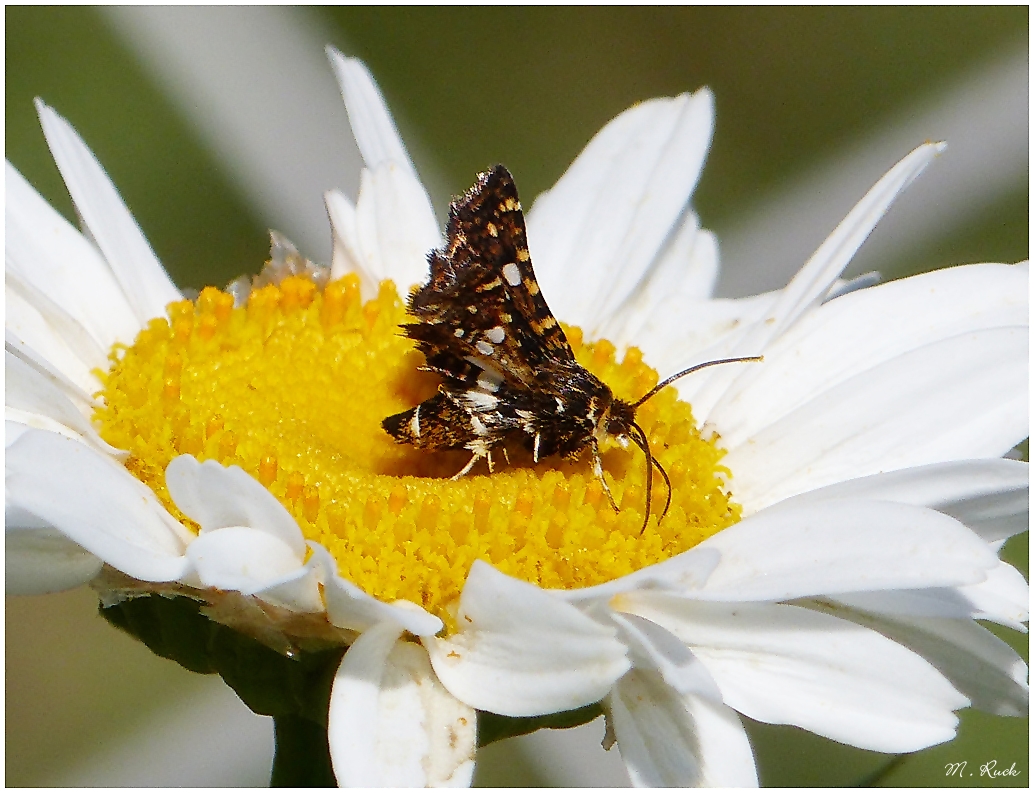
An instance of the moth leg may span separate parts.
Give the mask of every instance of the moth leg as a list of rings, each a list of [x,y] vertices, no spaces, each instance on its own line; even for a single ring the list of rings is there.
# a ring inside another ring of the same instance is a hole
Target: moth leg
[[[506,447],[502,446],[503,455],[505,460],[508,465],[510,464],[510,459],[508,455],[508,451]]]
[[[468,473],[479,459],[483,456],[475,452],[463,469],[453,476],[451,478],[452,481],[458,480]]]
[[[473,467],[479,459],[486,458],[489,469],[489,473],[493,473],[493,463],[490,446],[480,439],[467,444],[466,448],[472,452],[472,456],[464,468],[451,478],[454,481],[459,479],[468,473]]]
[[[619,509],[614,499],[610,489],[605,479],[603,470],[601,457],[599,453],[597,440],[593,439],[592,443],[593,465],[593,470],[594,474],[599,481],[611,505],[615,512],[619,512]]]

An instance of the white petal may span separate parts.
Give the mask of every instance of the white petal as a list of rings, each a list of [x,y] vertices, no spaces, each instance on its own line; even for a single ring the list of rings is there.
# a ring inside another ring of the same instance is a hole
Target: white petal
[[[629,666],[624,645],[615,638],[615,630],[594,621],[572,605],[565,603],[535,586],[503,575],[486,563],[477,561],[472,567],[462,593],[456,620],[460,631],[445,639],[425,638],[424,643],[439,679],[454,695],[480,709],[511,716],[531,716],[577,708],[600,700]]]
[[[75,205],[89,232],[111,267],[141,326],[151,318],[164,315],[166,305],[182,297],[167,275],[111,181],[95,157],[68,122],[37,98],[36,104],[45,137]]]
[[[417,787],[468,786],[472,778],[476,745],[476,712],[450,695],[436,679],[422,647],[398,640],[402,629],[391,623],[380,623],[362,634],[346,652],[333,683],[328,721],[328,738],[338,785],[349,787]]]
[[[346,57],[329,45],[326,51],[339,85],[356,142],[368,168],[374,169],[386,162],[391,162],[408,171],[415,180],[417,175],[382,95],[371,74],[360,59]]]
[[[680,298],[684,300],[704,300],[711,299],[717,282],[719,270],[718,241],[713,232],[700,228],[700,221],[694,212],[687,211],[679,227],[661,252],[649,276],[648,287],[657,299],[670,296],[672,291],[664,288],[669,284],[677,289]]]
[[[322,582],[322,567],[313,563],[311,559],[309,563],[276,579],[267,582],[253,593],[255,597],[273,605],[299,613],[324,613],[326,609],[320,586]]]
[[[929,587],[929,588],[840,593],[828,599],[868,613],[895,616],[926,617],[968,619],[974,618],[974,606],[963,594],[961,587]]]
[[[957,718],[952,711],[970,704],[929,663],[905,648],[864,627],[803,608],[780,604],[698,603],[671,594],[642,592],[623,596],[627,609],[663,626],[684,641],[709,670],[721,689],[725,703],[755,720],[776,724],[792,724],[844,743],[885,753],[913,751],[954,738]]]
[[[409,601],[398,601],[389,604],[381,602],[337,574],[337,563],[323,546],[310,541],[308,545],[313,554],[314,562],[322,565],[323,573],[321,578],[328,618],[336,626],[361,632],[381,622],[391,622],[417,636],[432,636],[443,628],[441,620]]]
[[[707,669],[699,662],[685,644],[656,624],[635,615],[612,612],[611,618],[619,628],[619,636],[629,649],[634,668],[657,671],[665,683],[680,694],[695,694],[721,703],[721,693]]]
[[[950,268],[858,291],[818,307],[765,350],[765,362],[742,370],[735,386],[728,390],[707,420],[719,430],[725,447],[732,450],[771,424],[831,388],[900,355],[936,342],[985,329],[1026,325],[1028,312],[1028,266],[986,264]]]
[[[701,588],[722,559],[719,550],[697,547],[668,560],[643,568],[630,574],[606,583],[590,587],[567,590],[547,590],[551,595],[572,603],[582,603],[605,599],[622,592],[643,588],[693,590]]]
[[[700,230],[694,235],[692,249],[681,263],[680,281],[658,286],[663,272],[659,271],[648,281],[657,293],[646,301],[626,304],[615,323],[620,323],[621,330],[607,331],[608,337],[619,347],[635,346],[642,350],[645,360],[664,376],[679,370],[685,361],[718,340],[724,329],[721,322],[707,325],[705,317],[713,313],[715,302],[727,307],[737,304],[746,305],[747,301],[713,301],[700,292],[706,291],[696,274],[703,270],[718,272],[717,242],[711,232]]]
[[[989,542],[1004,539],[1027,529],[1029,508],[1029,463],[1006,459],[985,459],[939,463],[861,477],[805,492],[772,507],[779,509],[803,503],[844,498],[857,498],[891,501],[935,509],[955,518]]]
[[[393,161],[384,161],[373,170],[363,170],[356,208],[356,226],[363,272],[373,273],[377,280],[392,279],[403,295],[410,286],[425,282],[428,274],[427,253],[442,246],[441,236],[426,192],[416,176]]]
[[[300,560],[305,554],[305,540],[296,521],[268,490],[238,466],[224,466],[212,459],[201,463],[189,455],[181,455],[170,462],[166,470],[166,487],[181,511],[201,526],[202,534],[227,527],[246,527],[258,530],[276,538],[290,550],[294,557]]]
[[[695,213],[687,210],[676,229],[672,231],[662,253],[658,254],[656,261],[634,291],[609,318],[607,324],[607,337],[619,347],[629,344],[639,345],[641,335],[640,328],[666,298],[675,297],[686,303],[709,298],[709,294],[699,294],[708,288],[701,285],[689,266],[695,262],[694,249],[698,239],[704,239],[704,233],[700,228],[699,220]],[[717,275],[717,258],[713,261],[715,277]],[[714,244],[713,235],[708,235],[710,242]]]
[[[951,619],[898,615],[875,615],[846,611],[841,607],[835,607],[834,613],[874,629],[925,658],[945,676],[958,691],[970,699],[973,707],[998,715],[1027,716],[1029,693],[1026,664],[1008,645],[979,624],[967,619]]]
[[[100,403],[91,396],[91,391],[86,390],[67,375],[60,367],[56,366],[47,358],[26,342],[8,325],[5,329],[5,350],[19,359],[49,381],[85,411],[89,412]],[[99,386],[99,381],[91,377],[95,386]],[[7,295],[12,296],[9,289]]]
[[[338,190],[326,191],[324,196],[329,218],[331,222],[333,241],[333,254],[331,270],[331,277],[334,281],[352,272],[359,274],[361,294],[367,300],[378,294],[379,274],[370,270],[362,253],[355,206],[350,199]]]
[[[639,787],[757,787],[757,779],[751,746],[736,713],[722,704],[692,694],[680,695],[661,681],[657,675],[633,669],[619,680],[607,701],[617,743],[633,784]]]
[[[94,246],[43,199],[10,163],[6,163],[6,235],[5,242],[6,268],[14,270],[41,292],[47,295],[86,329],[95,342],[105,351],[116,342],[130,343],[141,326],[111,269]]]
[[[996,567],[988,571],[986,580],[969,586],[845,593],[834,596],[836,601],[867,612],[895,617],[922,617],[989,620],[1022,632],[1027,630],[1023,623],[1029,620],[1029,586],[1020,572],[1001,560]]]
[[[84,414],[51,379],[28,364],[23,360],[5,349],[5,406],[29,414],[37,414],[57,422],[72,430],[100,450],[113,456],[122,456],[122,452],[103,441]]]
[[[607,319],[629,298],[658,257],[672,229],[676,228],[697,182],[710,141],[713,125],[713,97],[706,88],[695,94],[643,102],[617,116],[597,134],[554,187],[537,198],[527,219],[530,248],[538,277],[557,317],[582,326],[591,337],[604,328]]]
[[[59,371],[65,379],[74,383],[79,390],[88,394],[101,389],[101,382],[91,370],[96,367],[105,370],[108,366],[107,358],[91,339],[87,332],[66,314],[59,318],[54,315],[62,313],[51,301],[42,301],[48,304],[41,308],[38,294],[30,298],[24,284],[12,269],[5,272],[5,341],[19,349],[32,348],[32,358],[48,361],[50,371]],[[68,323],[60,323],[62,318]]]
[[[1027,435],[1027,369],[1028,330],[1025,326],[985,330],[943,340],[904,354],[838,384],[752,436],[748,441],[731,450],[722,462],[734,472],[733,486],[736,497],[748,512],[815,488],[870,474],[934,463],[1002,455]]]
[[[782,600],[819,594],[887,589],[930,587],[978,583],[999,561],[988,545],[953,519],[931,510],[889,502],[842,500],[765,510],[709,538],[697,547],[718,550],[722,560],[701,588],[684,592],[690,597],[708,600]]]
[[[736,356],[758,355],[766,352],[768,345],[788,329],[806,312],[820,303],[860,246],[897,197],[946,146],[942,144],[927,143],[919,147],[894,166],[856,205],[779,295],[771,313],[753,326],[730,352]],[[721,400],[722,394],[745,373],[719,366],[706,377],[706,384],[694,396],[694,412],[699,420],[704,420]]]
[[[32,429],[23,423],[9,421],[5,421],[5,436],[4,441],[6,450],[12,445],[23,435]],[[50,525],[45,523],[41,525]]]
[[[37,516],[115,568],[143,581],[168,581],[180,579],[189,568],[184,552],[186,530],[166,512],[152,492],[117,464],[81,443],[46,431],[29,430],[7,449],[6,466],[7,497],[11,503]]]
[[[67,590],[87,582],[99,573],[103,562],[55,529],[45,528],[22,528],[17,525],[19,515],[12,515],[12,510],[8,510],[5,516],[5,586],[7,595],[35,595]],[[22,510],[13,510],[25,516]]]
[[[1021,573],[1003,560],[999,565],[988,573],[987,580],[974,585],[959,587],[959,590],[973,608],[973,616],[978,619],[986,619],[1020,630],[1025,630],[1021,623],[1029,621],[1029,586]]]
[[[212,588],[237,591],[249,595],[302,569],[302,560],[287,543],[272,534],[241,526],[205,530],[188,547],[186,552],[203,585]]]

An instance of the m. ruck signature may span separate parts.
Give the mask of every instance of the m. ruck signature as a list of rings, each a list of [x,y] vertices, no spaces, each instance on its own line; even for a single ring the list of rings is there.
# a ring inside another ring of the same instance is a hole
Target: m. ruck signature
[[[1022,772],[1016,769],[1014,761],[1008,768],[1000,769],[997,768],[997,760],[990,760],[979,766],[979,776],[994,778],[1019,776]],[[967,761],[959,761],[945,764],[946,777],[970,777],[974,775],[972,771],[966,772]]]

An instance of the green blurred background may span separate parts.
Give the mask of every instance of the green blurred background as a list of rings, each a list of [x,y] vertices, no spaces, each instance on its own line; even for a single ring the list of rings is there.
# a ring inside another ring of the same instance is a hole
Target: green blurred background
[[[878,176],[927,137],[949,137],[950,149],[902,202],[902,219],[863,251],[859,266],[891,277],[971,261],[1016,261],[1028,257],[1027,8],[921,8],[433,9],[429,8],[223,9],[218,21],[234,33],[201,50],[225,58],[225,72],[213,67],[205,78],[222,91],[249,70],[242,40],[257,40],[258,64],[282,75],[321,59],[324,41],[364,60],[382,88],[439,214],[488,163],[506,162],[526,199],[551,186],[598,128],[635,101],[710,86],[716,96],[716,136],[694,204],[705,226],[718,232],[730,273],[722,288],[730,296],[780,286]],[[160,47],[140,32],[141,16],[114,8],[6,8],[6,156],[61,213],[75,216],[40,131],[31,100],[38,95],[72,122],[108,170],[157,253],[180,287],[219,284],[260,267],[268,251],[268,226],[288,232],[314,258],[329,254],[329,228],[319,210],[319,192],[334,185],[354,196],[359,180],[343,111],[323,111],[329,66],[286,98],[271,92],[241,135],[279,122],[288,131],[272,142],[293,156],[309,134],[322,134],[334,162],[298,167],[299,183],[316,185],[299,201],[278,198],[275,178],[261,200],[241,168],[210,137],[219,126],[203,96],[167,83]],[[206,732],[204,702],[222,714],[235,708],[218,682],[193,676],[120,635],[97,618],[95,596],[85,589],[55,596],[6,599],[6,781],[8,785],[129,784],[122,768],[134,757],[166,784],[262,784],[267,780],[271,730],[244,714],[236,737],[262,750],[229,758]],[[965,711],[957,741],[899,760],[841,746],[791,728],[750,725],[763,785],[1029,785],[1027,722]],[[483,784],[578,784],[555,773],[528,742],[484,751],[477,781]],[[1021,771],[1011,779],[945,778],[944,763],[967,760],[971,769],[991,759]],[[989,135],[995,143],[959,149],[943,129]],[[1009,560],[1027,572],[1027,534],[1007,546]],[[996,630],[1027,659],[1027,637]],[[1021,81],[996,104],[989,97],[1018,73]],[[798,205],[811,224],[779,218]],[[278,158],[290,187],[293,159]],[[149,755],[163,740],[170,756]],[[300,176],[310,166],[317,181]]]

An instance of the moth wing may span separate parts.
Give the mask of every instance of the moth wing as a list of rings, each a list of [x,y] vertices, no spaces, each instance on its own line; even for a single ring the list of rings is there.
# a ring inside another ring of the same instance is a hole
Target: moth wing
[[[436,450],[462,448],[473,450],[477,448],[489,449],[503,439],[507,431],[513,428],[513,422],[496,409],[498,398],[479,390],[453,391],[443,387],[440,391],[415,407],[384,419],[381,426],[399,443],[408,443],[420,448]]]
[[[504,379],[513,386],[534,387],[544,364],[575,360],[568,341],[541,294],[528,252],[524,217],[512,177],[502,165],[482,174],[468,193],[451,205],[446,248],[430,254],[430,281],[411,296],[410,311],[421,323],[404,325],[405,333],[416,341],[433,368],[440,370],[466,362],[476,364],[491,380]],[[456,372],[455,385],[470,385],[471,372]]]

